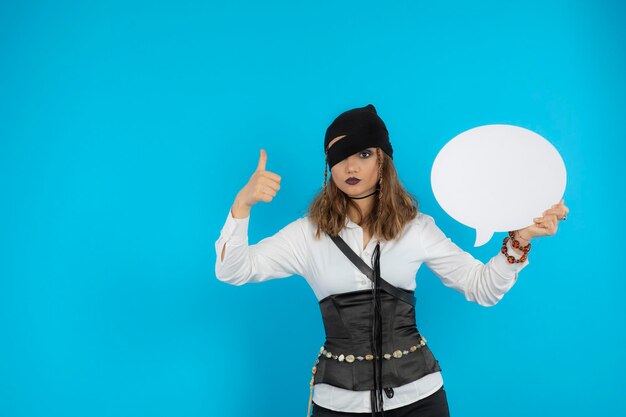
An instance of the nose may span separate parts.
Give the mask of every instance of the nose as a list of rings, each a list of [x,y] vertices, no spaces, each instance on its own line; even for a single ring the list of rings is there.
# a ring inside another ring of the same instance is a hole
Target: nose
[[[347,173],[357,172],[358,170],[358,166],[359,160],[358,162],[358,157],[354,155],[350,155],[346,160],[346,165],[345,165]]]

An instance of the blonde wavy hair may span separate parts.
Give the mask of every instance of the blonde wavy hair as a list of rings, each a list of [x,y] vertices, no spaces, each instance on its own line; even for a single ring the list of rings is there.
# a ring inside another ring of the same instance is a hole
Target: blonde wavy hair
[[[418,200],[404,188],[400,181],[392,160],[387,154],[376,148],[378,175],[377,197],[369,214],[365,218],[358,205],[337,187],[332,179],[327,182],[328,169],[325,168],[323,188],[313,199],[308,208],[308,215],[311,221],[317,225],[316,239],[320,238],[321,232],[331,235],[337,235],[344,226],[349,206],[353,207],[359,215],[359,219],[356,223],[376,236],[388,241],[395,239],[402,231],[405,225],[418,215]]]

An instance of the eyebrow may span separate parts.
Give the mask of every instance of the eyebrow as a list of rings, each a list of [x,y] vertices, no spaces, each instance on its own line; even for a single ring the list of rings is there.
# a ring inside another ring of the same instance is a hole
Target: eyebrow
[[[358,155],[362,153],[367,152],[371,154],[375,154],[374,148],[366,148],[359,151],[352,155]]]

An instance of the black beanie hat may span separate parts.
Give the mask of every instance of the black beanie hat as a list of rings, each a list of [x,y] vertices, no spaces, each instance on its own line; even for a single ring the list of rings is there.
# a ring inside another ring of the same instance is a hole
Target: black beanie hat
[[[324,145],[324,150],[328,153],[329,165],[330,167],[344,159],[348,156],[368,147],[379,147],[393,159],[393,149],[389,140],[388,132],[384,122],[378,115],[376,109],[372,104],[368,104],[367,106],[346,111],[338,116],[326,130]],[[347,136],[336,143],[328,151],[327,146],[334,138],[343,135]]]

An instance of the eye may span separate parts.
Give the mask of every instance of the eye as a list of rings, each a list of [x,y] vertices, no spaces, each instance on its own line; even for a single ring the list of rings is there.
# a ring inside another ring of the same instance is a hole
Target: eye
[[[364,159],[369,158],[372,154],[373,153],[369,150],[365,150],[361,152],[360,151],[359,156]]]

